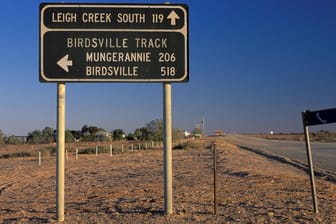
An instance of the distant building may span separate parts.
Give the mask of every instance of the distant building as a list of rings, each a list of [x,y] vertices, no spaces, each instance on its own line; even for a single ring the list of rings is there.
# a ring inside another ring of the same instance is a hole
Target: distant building
[[[193,133],[195,138],[201,138],[203,133],[202,134],[202,129],[200,124],[196,124],[194,130],[194,132]]]
[[[191,137],[191,133],[186,130],[184,132],[184,137],[187,138]]]
[[[95,136],[100,137],[112,137],[112,134],[111,133],[106,131],[101,130],[99,131],[95,134]]]
[[[222,136],[226,134],[225,133],[223,130],[215,130],[214,133],[214,135],[218,136]]]

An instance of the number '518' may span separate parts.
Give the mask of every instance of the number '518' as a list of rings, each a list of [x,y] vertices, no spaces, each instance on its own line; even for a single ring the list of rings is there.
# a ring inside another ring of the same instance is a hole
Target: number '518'
[[[176,67],[161,67],[161,75],[162,77],[167,76],[175,76],[176,73],[175,68]]]

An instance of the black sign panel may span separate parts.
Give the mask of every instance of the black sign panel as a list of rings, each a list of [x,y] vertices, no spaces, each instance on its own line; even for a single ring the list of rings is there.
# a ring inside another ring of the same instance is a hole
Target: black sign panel
[[[303,121],[305,126],[309,126],[325,124],[334,123],[336,122],[336,108],[334,109],[330,109],[315,111],[310,111],[308,110],[302,113],[302,115]]]
[[[40,4],[40,82],[183,82],[188,81],[188,17],[186,5],[133,5],[67,4]]]
[[[181,29],[185,26],[186,12],[186,6],[184,5],[148,5],[102,5],[84,4],[76,5],[72,4],[68,5],[40,4],[43,11],[43,24],[50,29],[64,28],[69,29],[91,29],[141,29]]]

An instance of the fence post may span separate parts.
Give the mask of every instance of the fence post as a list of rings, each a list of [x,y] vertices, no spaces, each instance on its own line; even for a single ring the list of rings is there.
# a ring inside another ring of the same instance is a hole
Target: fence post
[[[78,160],[78,148],[76,148],[76,160]]]
[[[40,151],[38,152],[39,158],[39,167],[41,167],[41,152]]]
[[[214,196],[213,194],[214,202],[214,215],[218,214],[217,213],[217,199],[216,194],[217,192],[216,175],[217,177],[216,172],[216,159],[217,161],[216,154],[216,143],[213,143],[213,188],[214,186],[213,192]]]
[[[113,151],[113,147],[111,143],[110,145],[110,157],[112,157]]]

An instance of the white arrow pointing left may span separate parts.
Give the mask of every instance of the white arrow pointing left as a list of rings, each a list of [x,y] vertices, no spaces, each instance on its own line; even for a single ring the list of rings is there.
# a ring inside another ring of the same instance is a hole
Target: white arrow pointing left
[[[72,66],[72,60],[67,59],[69,58],[69,55],[67,54],[63,57],[58,61],[57,60],[57,65],[59,65],[64,71],[69,72],[69,66]]]

